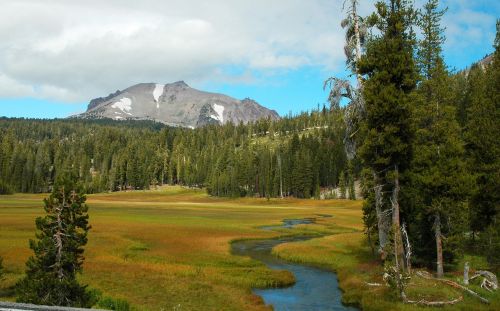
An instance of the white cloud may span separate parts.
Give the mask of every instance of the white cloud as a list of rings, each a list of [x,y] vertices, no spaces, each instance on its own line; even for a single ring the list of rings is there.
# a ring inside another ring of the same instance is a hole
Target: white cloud
[[[167,83],[183,79],[194,85],[205,83],[257,83],[252,71],[273,73],[277,70],[290,70],[308,66],[320,66],[330,71],[344,69],[343,43],[344,36],[339,24],[345,13],[341,12],[343,0],[213,0],[209,1],[189,0],[180,1],[154,0],[93,0],[79,1],[57,0],[0,0],[0,97],[23,97],[27,96],[71,102],[84,101],[141,82]],[[475,37],[493,17],[473,16],[466,1],[459,1],[462,15],[446,18],[450,46],[461,43],[455,40],[466,26],[466,36]],[[360,12],[367,15],[372,9],[373,1],[363,1]],[[239,67],[236,73],[224,69],[229,67]]]
[[[34,92],[33,88],[8,76],[0,73],[0,94],[4,97],[18,97],[22,94],[25,94],[25,96],[33,96]]]
[[[44,1],[28,0],[0,1],[2,9],[0,19],[0,73],[12,83],[16,82],[24,87],[12,88],[8,95],[25,96],[30,88],[30,96],[70,101],[83,101],[138,82],[170,82],[181,79],[196,84],[220,79],[226,82],[243,83],[254,80],[249,74],[254,70],[294,69],[304,65],[321,65],[332,69],[342,67],[342,36],[335,35],[339,30],[341,0],[292,1],[286,0],[262,1],[230,1],[216,0],[208,2],[189,0],[180,3],[176,1],[88,1]],[[234,66],[245,68],[243,76],[225,73],[223,67]],[[6,96],[5,88],[0,88],[0,96]],[[324,43],[318,38],[325,38]]]

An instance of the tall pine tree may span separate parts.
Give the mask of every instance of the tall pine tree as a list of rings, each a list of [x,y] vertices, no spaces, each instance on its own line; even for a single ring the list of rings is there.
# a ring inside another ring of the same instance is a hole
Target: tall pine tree
[[[386,259],[391,222],[394,236],[396,264],[399,270],[403,264],[403,252],[400,233],[399,192],[406,182],[404,176],[410,164],[412,155],[412,141],[414,134],[411,122],[411,94],[416,87],[417,73],[413,57],[414,38],[412,28],[414,21],[414,11],[410,2],[405,0],[392,0],[387,2],[380,2],[376,3],[377,13],[371,17],[381,34],[367,42],[366,55],[362,57],[359,63],[359,72],[367,77],[363,87],[363,96],[366,108],[366,117],[363,132],[366,133],[360,153],[365,165],[370,168],[373,175],[376,197],[375,204],[378,223],[380,250],[382,258]],[[389,217],[392,212],[392,221]]]
[[[498,218],[500,211],[500,164],[500,122],[500,19],[497,23],[497,33],[494,46],[495,50],[492,63],[485,71],[478,66],[472,69],[469,75],[469,84],[471,84],[471,102],[467,114],[466,131],[465,135],[467,143],[468,163],[470,171],[474,174],[476,186],[471,201],[471,228],[473,232],[480,234],[482,248],[486,253],[490,262],[498,270],[500,266],[498,252],[500,248],[500,222]]]
[[[439,0],[428,0],[419,18],[419,23],[422,30],[423,38],[419,43],[418,56],[419,68],[423,79],[418,88],[419,99],[415,111],[416,126],[415,151],[412,174],[417,197],[416,210],[417,221],[412,224],[418,224],[415,229],[416,237],[415,249],[418,257],[428,265],[435,263],[438,278],[443,276],[444,266],[445,261],[451,262],[453,258],[453,251],[458,253],[462,234],[466,228],[465,220],[467,216],[465,202],[470,185],[464,162],[464,149],[453,101],[453,92],[451,79],[444,65],[441,46],[444,41],[443,30],[440,25],[441,18],[446,10],[438,10]]]

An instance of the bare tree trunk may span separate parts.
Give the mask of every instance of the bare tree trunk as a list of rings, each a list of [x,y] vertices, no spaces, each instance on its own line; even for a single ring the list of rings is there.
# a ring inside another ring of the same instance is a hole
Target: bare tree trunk
[[[405,224],[403,222],[403,225],[401,229],[402,237],[404,245],[405,257],[405,262],[407,270],[408,273],[411,274],[411,257],[412,253],[411,246],[406,228]]]
[[[54,235],[55,245],[57,250],[56,255],[56,261],[55,265],[57,270],[57,273],[59,280],[63,280],[64,274],[62,264],[62,256],[63,246],[62,237],[64,229],[63,226],[61,215],[66,203],[65,193],[63,186],[62,191],[63,199],[62,206],[58,206],[56,209],[57,215],[57,229]]]
[[[394,187],[391,200],[392,210],[392,219],[394,235],[394,251],[396,262],[396,267],[404,271],[404,252],[402,239],[401,234],[400,217],[399,194],[400,189],[399,182],[399,177],[398,166],[395,167]]]
[[[437,213],[435,217],[435,221],[434,225],[435,229],[436,249],[437,253],[437,276],[438,278],[442,278],[444,273],[443,270],[443,263],[442,244],[441,223],[440,219],[440,215]]]
[[[375,193],[375,204],[377,220],[378,227],[379,243],[379,251],[382,260],[385,260],[387,256],[385,249],[388,239],[387,221],[386,220],[387,216],[382,210],[383,204],[383,200],[382,185],[380,185],[376,173],[373,174],[375,185],[374,189]]]
[[[399,194],[400,189],[399,180],[399,172],[396,164],[394,174],[394,186],[391,199],[392,213],[392,220],[394,239],[394,254],[395,258],[396,280],[399,294],[402,300],[406,302],[407,298],[404,290],[404,285],[403,274],[405,269],[404,264],[404,254],[403,243],[401,234],[400,217]]]
[[[359,29],[359,18],[357,14],[357,0],[352,0],[352,11],[354,27],[355,42],[356,50],[356,75],[359,89],[362,85],[362,78],[357,68],[358,68],[358,64],[360,59],[361,59],[361,43]]]
[[[464,285],[469,285],[469,264],[467,261],[464,266],[464,277],[463,281]]]

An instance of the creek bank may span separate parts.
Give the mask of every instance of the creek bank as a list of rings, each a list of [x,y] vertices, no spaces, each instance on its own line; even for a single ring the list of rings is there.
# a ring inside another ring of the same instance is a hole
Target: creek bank
[[[236,241],[232,243],[232,254],[243,256],[248,256],[265,264],[270,268],[274,270],[285,270],[290,271],[294,275],[296,282],[291,286],[280,288],[253,289],[253,293],[262,297],[265,303],[273,306],[274,310],[358,310],[354,308],[342,304],[342,292],[338,285],[338,280],[336,274],[332,271],[308,265],[293,263],[277,257],[272,254],[272,250],[275,246],[285,243],[291,242],[304,241],[320,237],[325,235],[300,235],[296,236],[283,236],[274,238]],[[303,219],[284,219],[282,225],[260,227],[265,230],[290,229],[298,225],[305,224],[311,224],[315,222],[315,218],[307,218]],[[320,217],[332,217],[328,215],[317,215]]]

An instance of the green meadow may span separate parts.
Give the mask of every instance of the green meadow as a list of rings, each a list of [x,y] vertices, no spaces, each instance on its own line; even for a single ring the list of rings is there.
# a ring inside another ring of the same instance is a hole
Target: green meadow
[[[285,234],[294,234],[305,231],[312,234],[340,228],[348,231],[361,230],[361,212],[359,202],[299,200],[291,199],[225,199],[208,197],[204,190],[195,190],[178,187],[169,187],[161,190],[89,195],[88,200],[91,229],[85,253],[86,258],[81,281],[91,288],[100,290],[105,296],[128,301],[132,307],[142,310],[171,310],[176,307],[182,310],[263,310],[267,309],[259,297],[251,293],[251,287],[280,286],[293,283],[293,276],[285,271],[272,271],[259,262],[230,254],[230,242],[239,239],[262,238]],[[46,195],[17,194],[8,196],[0,196],[0,254],[4,259],[6,277],[0,284],[0,300],[14,300],[12,286],[24,274],[25,261],[32,253],[28,246],[29,239],[34,237],[34,222],[36,217],[43,215],[42,200]],[[288,230],[279,233],[260,230],[260,226],[278,224],[285,218],[314,217],[318,214],[336,215],[329,222],[328,226],[320,225],[303,226],[295,232]]]
[[[232,240],[266,238],[282,235],[303,234],[319,235],[310,241],[283,244],[273,249],[276,255],[292,261],[322,266],[337,271],[344,294],[344,302],[360,306],[367,310],[420,309],[394,302],[385,287],[369,287],[365,282],[382,282],[383,271],[368,247],[363,234],[361,201],[336,200],[258,199],[249,198],[235,199],[212,198],[205,191],[175,187],[168,187],[158,190],[89,195],[88,200],[91,229],[85,255],[84,273],[79,277],[82,282],[101,292],[104,296],[127,301],[135,310],[270,310],[258,296],[252,294],[251,289],[288,285],[294,282],[293,275],[286,271],[272,271],[258,261],[230,254]],[[34,237],[34,220],[43,214],[42,200],[46,195],[16,194],[0,197],[0,256],[4,258],[6,277],[0,283],[0,300],[15,300],[13,286],[24,273],[25,261],[32,253],[28,246],[29,239]],[[452,308],[459,310],[469,310],[473,307],[485,310],[498,308],[498,297],[475,288],[494,302],[489,306],[479,306],[477,301],[461,293],[428,281],[416,279],[407,291],[411,298],[453,298],[464,295],[464,302]],[[259,226],[280,224],[283,219],[317,217],[317,223],[276,231],[264,231]],[[459,277],[458,271],[448,277]],[[332,215],[326,219],[318,215]]]

